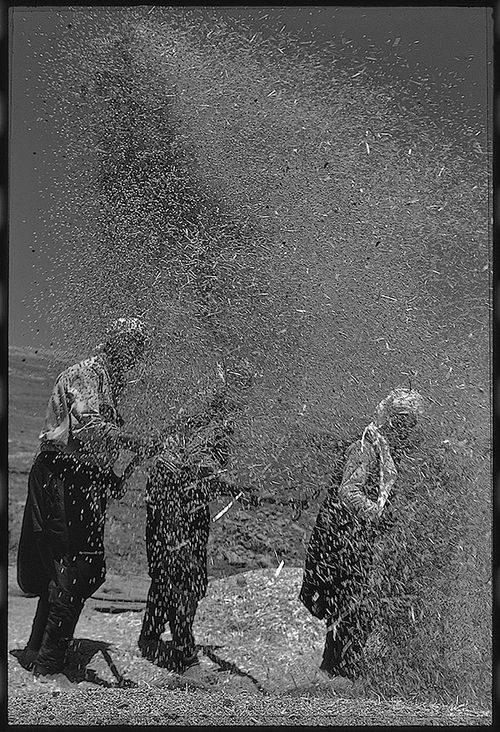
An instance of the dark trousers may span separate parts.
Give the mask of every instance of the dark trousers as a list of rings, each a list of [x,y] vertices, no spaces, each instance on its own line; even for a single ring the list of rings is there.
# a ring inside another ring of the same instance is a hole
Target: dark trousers
[[[187,591],[174,591],[161,580],[152,579],[147,599],[147,603],[141,631],[141,640],[152,641],[158,640],[168,624],[172,635],[171,653],[173,669],[180,670],[196,661],[196,647],[193,632],[193,626],[198,604],[198,600],[195,594]]]
[[[40,595],[30,637],[27,646],[38,651],[35,665],[43,667],[46,673],[58,673],[64,668],[67,649],[84,606],[85,601],[104,581],[104,565],[101,557],[91,558],[78,557],[74,560],[59,563],[56,579],[48,581],[47,590]]]
[[[31,633],[27,645],[30,650],[38,652],[40,649],[49,613],[48,582],[46,589],[40,594],[35,614],[32,625]]]
[[[354,679],[362,675],[362,657],[363,649],[371,630],[371,615],[359,608],[354,608],[337,623],[333,622],[336,618],[329,618],[327,622],[327,632],[322,661],[320,668],[333,676],[342,676]]]
[[[104,582],[105,570],[103,542],[104,522],[109,474],[80,464],[69,456],[57,453],[45,452],[38,455],[32,467],[28,481],[28,494],[18,552],[18,582],[23,591],[38,595],[39,599],[27,646],[30,658],[38,651],[34,663],[46,673],[57,673],[64,668],[66,652],[86,599]]]

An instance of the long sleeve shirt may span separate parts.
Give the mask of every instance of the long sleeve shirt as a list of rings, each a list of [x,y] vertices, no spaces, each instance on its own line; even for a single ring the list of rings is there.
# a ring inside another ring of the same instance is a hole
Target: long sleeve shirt
[[[375,520],[379,518],[380,512],[377,504],[378,486],[378,458],[374,447],[369,443],[365,443],[364,449],[361,448],[361,441],[357,441],[347,449],[342,481],[338,490],[338,498],[340,503],[352,514],[366,520]]]
[[[95,356],[70,367],[62,372],[57,378],[48,404],[44,427],[39,435],[40,443],[40,451],[58,451],[71,454],[80,461],[104,469],[111,467],[118,457],[119,447],[117,440],[123,421],[118,413],[112,382],[103,356]]]

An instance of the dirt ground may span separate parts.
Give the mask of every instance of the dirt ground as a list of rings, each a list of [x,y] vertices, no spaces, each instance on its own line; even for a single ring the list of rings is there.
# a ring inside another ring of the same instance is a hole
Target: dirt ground
[[[299,588],[301,569],[287,567],[276,577],[274,570],[258,570],[210,582],[207,596],[200,605],[194,631],[200,647],[202,680],[188,683],[180,677],[143,659],[136,647],[148,585],[147,577],[109,575],[104,586],[88,601],[76,629],[75,642],[65,674],[51,681],[36,681],[19,663],[14,651],[25,646],[37,600],[22,594],[15,581],[15,568],[9,568],[8,674],[8,712],[10,724],[105,724],[223,725],[292,724],[489,724],[489,712],[465,708],[413,703],[408,701],[366,698],[361,686],[343,688],[321,677],[317,669],[322,650],[324,631],[322,623],[311,617],[295,598]]]

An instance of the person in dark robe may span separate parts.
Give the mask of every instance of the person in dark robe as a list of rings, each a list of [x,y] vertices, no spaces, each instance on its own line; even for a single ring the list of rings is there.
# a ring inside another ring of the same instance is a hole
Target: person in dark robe
[[[229,458],[234,427],[234,417],[238,408],[223,382],[203,413],[188,419],[174,435],[170,434],[148,477],[146,503],[147,507],[146,544],[149,573],[151,580],[138,646],[143,656],[179,674],[196,676],[199,663],[193,631],[193,626],[198,605],[207,591],[207,546],[211,522],[209,503],[225,494],[248,504],[257,502],[257,498],[242,490],[223,475]],[[162,641],[161,636],[168,624],[172,639],[168,644]]]
[[[19,661],[37,677],[58,674],[64,669],[67,650],[86,599],[95,592],[105,579],[104,527],[108,497],[121,498],[129,472],[120,478],[112,470],[121,449],[135,453],[137,460],[155,452],[156,445],[138,440],[123,430],[123,420],[117,411],[117,400],[125,384],[125,372],[141,359],[144,351],[145,336],[142,324],[135,318],[121,318],[113,323],[97,355],[68,368],[58,376],[48,405],[45,426],[40,435],[40,446],[28,477],[28,492],[23,518],[17,556],[17,580],[22,591],[39,597],[29,639]]]
[[[360,439],[352,443],[346,450],[343,470],[340,480],[333,480],[318,514],[308,547],[299,599],[314,617],[326,620],[327,630],[325,645],[320,669],[330,677],[344,677],[355,681],[362,673],[362,652],[373,625],[373,612],[364,601],[371,569],[373,549],[377,534],[390,526],[390,496],[397,478],[397,465],[410,445],[412,433],[423,410],[423,399],[417,391],[400,387],[392,391],[377,407],[375,420],[368,425]]]

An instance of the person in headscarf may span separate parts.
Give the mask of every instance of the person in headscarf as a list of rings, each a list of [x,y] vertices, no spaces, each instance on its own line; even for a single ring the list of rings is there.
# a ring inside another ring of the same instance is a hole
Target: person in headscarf
[[[343,473],[332,480],[325,500],[318,514],[308,547],[299,599],[313,615],[327,621],[327,635],[320,669],[330,677],[345,677],[354,680],[362,674],[361,659],[364,646],[372,628],[373,614],[363,602],[370,573],[373,547],[377,532],[384,530],[385,514],[398,473],[397,466],[402,457],[411,446],[411,436],[423,411],[423,398],[416,390],[397,387],[377,407],[374,420],[367,426],[360,439],[352,443],[346,450]]]
[[[228,388],[225,371],[219,363],[217,387],[203,412],[193,416],[180,425],[176,433],[170,433],[148,476],[146,495],[147,516],[146,525],[146,545],[149,573],[151,580],[138,646],[144,657],[179,674],[197,677],[199,664],[193,629],[197,606],[207,591],[207,548],[210,526],[210,502],[224,495],[238,499],[244,504],[253,501],[248,492],[231,482],[225,473],[230,453],[234,429],[234,420],[239,407],[239,400],[234,390]],[[168,624],[172,639],[167,644],[160,639]]]
[[[28,490],[17,556],[17,580],[22,591],[39,597],[30,637],[19,660],[24,667],[33,670],[34,676],[48,676],[63,671],[68,646],[86,599],[105,581],[104,529],[107,497],[123,497],[125,481],[114,473],[113,466],[121,450],[133,452],[137,461],[155,453],[156,445],[138,440],[123,430],[123,420],[118,411],[117,401],[126,382],[125,375],[143,356],[146,338],[143,324],[136,318],[121,318],[112,323],[96,355],[66,369],[57,377],[47,408],[45,424],[39,436],[40,444],[28,477]]]

